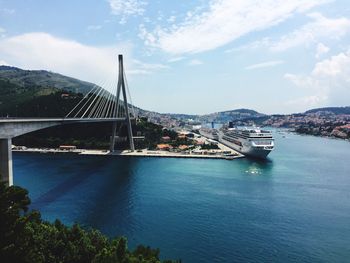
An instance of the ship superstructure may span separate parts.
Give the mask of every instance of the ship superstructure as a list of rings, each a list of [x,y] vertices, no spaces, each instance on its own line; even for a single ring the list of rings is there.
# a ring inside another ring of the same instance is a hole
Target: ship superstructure
[[[224,128],[220,129],[218,133],[219,141],[229,147],[245,155],[260,158],[266,158],[269,153],[274,149],[274,140],[271,131],[265,130],[255,127],[251,128]]]

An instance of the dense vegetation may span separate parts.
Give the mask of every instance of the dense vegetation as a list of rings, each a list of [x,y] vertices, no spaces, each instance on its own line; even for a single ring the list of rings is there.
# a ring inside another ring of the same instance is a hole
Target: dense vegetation
[[[2,181],[0,184],[0,216],[1,220],[0,229],[0,259],[2,263],[12,263],[21,262],[25,263],[58,262],[62,263],[67,262],[83,263],[92,262],[138,262],[147,263],[160,262],[159,256],[160,250],[140,245],[134,250],[130,251],[127,247],[127,241],[125,237],[119,237],[111,240],[96,230],[92,229],[88,230],[84,230],[77,223],[70,227],[66,226],[57,220],[53,223],[44,221],[38,211],[29,211],[30,200],[28,196],[28,191],[20,187],[16,186],[7,187]],[[171,263],[175,261],[168,260],[163,262]]]
[[[0,79],[0,100],[2,101],[0,104],[0,117],[64,117],[82,98],[82,94],[77,94],[70,92],[47,88],[48,89],[34,88],[28,91],[24,91],[21,93],[17,90],[14,96],[10,95],[13,93],[13,84],[9,83],[4,83]],[[64,95],[68,94],[70,98],[66,99],[61,97]]]
[[[79,93],[85,93],[93,88],[94,84],[86,82],[59,74],[43,70],[23,70],[15,67],[5,66],[0,66],[0,79],[7,81],[15,85],[19,88],[27,90],[30,90],[34,87],[49,88],[53,88],[59,90],[65,90],[74,92]]]
[[[217,144],[203,144],[201,147],[202,150],[209,150],[216,149],[220,149]]]
[[[63,117],[67,111],[73,107],[80,99],[80,96],[93,88],[93,84],[85,82],[51,72],[43,71],[34,71],[22,70],[17,68],[5,66],[0,66],[0,117],[59,117]],[[70,99],[65,101],[60,101],[55,98],[61,95],[63,93],[77,94],[74,96],[70,96]],[[62,107],[57,107],[57,105],[52,105],[51,102],[60,102]],[[45,102],[42,100],[48,100]]]
[[[165,129],[164,130],[162,126],[149,122],[148,122],[147,118],[140,118],[136,126],[136,131],[143,135],[144,135],[145,139],[141,141],[135,141],[135,144],[137,148],[142,149],[146,148],[149,149],[156,149],[157,145],[158,144],[162,142],[162,137],[164,136],[168,136],[172,139],[170,140],[175,140],[178,134],[174,131]]]

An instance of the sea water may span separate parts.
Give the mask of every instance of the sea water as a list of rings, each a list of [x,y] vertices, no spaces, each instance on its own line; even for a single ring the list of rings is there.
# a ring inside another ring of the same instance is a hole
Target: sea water
[[[350,142],[340,140],[275,132],[276,147],[267,161],[259,161],[246,158],[233,160],[122,157],[114,156],[88,156],[68,154],[44,154],[14,153],[14,183],[28,189],[32,200],[31,208],[40,210],[44,219],[52,221],[58,218],[67,224],[79,223],[86,228],[96,228],[111,237],[122,235],[128,237],[130,249],[141,243],[160,248],[162,258],[181,259],[185,262],[350,262]]]

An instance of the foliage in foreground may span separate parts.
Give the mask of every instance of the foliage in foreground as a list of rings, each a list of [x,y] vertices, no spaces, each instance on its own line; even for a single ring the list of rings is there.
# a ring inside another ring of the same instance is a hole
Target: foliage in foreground
[[[76,224],[71,227],[67,227],[58,220],[53,223],[42,221],[39,211],[28,211],[30,200],[28,196],[28,191],[20,187],[16,186],[7,187],[4,183],[0,183],[0,259],[1,263],[10,262],[77,262],[75,263],[84,262],[138,262],[147,263],[160,262],[159,257],[159,249],[154,249],[140,245],[133,251],[128,250],[126,238],[121,237],[111,240],[96,230],[92,230],[86,231]],[[174,261],[163,261],[169,263]]]

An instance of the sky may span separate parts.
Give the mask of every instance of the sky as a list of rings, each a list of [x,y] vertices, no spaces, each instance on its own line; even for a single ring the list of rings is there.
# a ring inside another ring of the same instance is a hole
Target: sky
[[[101,85],[109,89],[117,75],[117,55],[123,53],[127,78],[133,104],[145,109],[165,113],[179,113],[202,114],[247,107],[263,113],[294,113],[317,107],[350,105],[350,0],[137,0],[0,0],[0,64],[14,66],[29,70],[40,69],[52,71]]]

